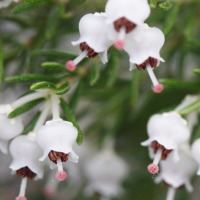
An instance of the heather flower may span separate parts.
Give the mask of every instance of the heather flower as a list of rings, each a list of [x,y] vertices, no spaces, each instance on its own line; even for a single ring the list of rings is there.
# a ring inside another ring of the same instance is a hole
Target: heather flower
[[[178,151],[180,157],[179,161],[175,163],[173,159],[173,155],[171,154],[169,155],[167,159],[160,162],[160,166],[161,170],[160,174],[156,177],[155,182],[158,183],[162,181],[163,180],[166,184],[166,185],[170,186],[174,188],[178,188],[184,185],[185,185],[188,192],[192,192],[193,188],[190,182],[190,181],[192,177],[195,173],[198,167],[197,163],[196,162],[193,158],[190,152],[190,147],[187,143],[182,145],[181,146]]]
[[[111,147],[107,146],[107,147],[104,146],[103,150],[98,153],[91,159],[85,164],[84,168],[85,174],[89,182],[88,186],[86,188],[85,192],[87,195],[91,195],[95,193],[97,193],[104,197],[108,199],[114,197],[121,195],[123,193],[123,189],[121,187],[121,182],[124,180],[128,173],[128,167],[124,160],[119,157],[114,151]]]
[[[200,151],[200,139],[196,139],[198,140],[194,140],[196,141],[192,144],[191,151],[193,158],[195,159],[199,166],[199,168],[197,172],[197,175],[200,175],[200,157],[199,159]]]
[[[81,53],[76,59],[68,61],[65,66],[71,71],[75,70],[76,66],[81,60],[87,56],[92,58],[98,55],[104,65],[107,61],[107,52],[108,48],[112,45],[112,41],[108,39],[107,29],[107,25],[105,23],[106,17],[104,14],[96,13],[94,14],[87,14],[82,17],[79,23],[79,26],[80,36],[79,40],[72,42],[73,45],[80,45]]]
[[[178,150],[179,145],[188,140],[190,135],[189,128],[188,130],[187,123],[178,113],[174,112],[170,112],[168,113],[160,114],[156,114],[152,116],[148,122],[147,126],[147,130],[149,137],[149,139],[141,143],[141,145],[145,146],[149,146],[150,153],[150,157],[155,159],[154,160],[152,165],[151,163],[148,167],[149,172],[153,173],[153,174],[157,173],[159,169],[158,164],[160,160],[160,159],[165,160],[169,154],[173,151],[173,159],[176,163],[179,159]]]
[[[141,31],[141,27],[144,22],[148,17],[150,13],[150,8],[148,2],[145,0],[109,0],[106,5],[105,10],[107,17],[106,22],[109,26],[109,36],[112,40],[116,40],[114,44],[116,48],[121,49],[124,47],[126,35],[129,36],[131,35],[132,38],[137,41],[141,39],[140,37],[142,32]]]
[[[160,63],[160,61],[164,62],[163,58],[160,55],[160,51],[164,43],[165,39],[164,35],[161,30],[155,27],[149,27],[146,23],[145,25],[144,23],[143,28],[142,40],[138,42],[138,41],[133,40],[131,37],[127,37],[126,42],[126,46],[125,44],[124,49],[129,55],[129,60],[131,64],[131,66],[130,70],[136,68],[139,70],[143,70],[147,69],[147,71],[151,79],[154,86],[153,90],[158,93],[162,91],[164,86],[160,84],[154,74],[153,69],[157,67]]]
[[[19,117],[16,117],[12,119],[8,119],[7,116],[13,109],[12,109],[11,105],[7,104],[8,105],[0,105],[0,148],[3,153],[7,153],[8,151],[8,144],[9,140],[10,140],[18,135],[22,132],[24,127]]]
[[[40,148],[35,140],[35,133],[31,132],[26,136],[19,136],[12,140],[12,141],[9,148],[11,154],[13,158],[13,160],[10,166],[11,169],[16,172],[17,175],[21,175],[23,177],[19,196],[15,199],[20,200],[25,200],[25,191],[27,183],[27,178],[32,179],[36,177],[41,178],[43,177],[43,163],[39,161],[40,156],[41,157],[42,153],[42,149]]]
[[[44,125],[38,129],[36,138],[39,145],[44,151],[44,152],[43,156],[38,160],[42,161],[48,156],[51,161],[56,164],[57,164],[58,170],[56,177],[58,180],[62,180],[66,179],[67,175],[63,170],[62,162],[66,162],[68,160],[77,163],[79,158],[75,153],[72,148],[76,140],[78,133],[77,129],[69,122],[56,119],[58,120],[47,121],[45,125]]]

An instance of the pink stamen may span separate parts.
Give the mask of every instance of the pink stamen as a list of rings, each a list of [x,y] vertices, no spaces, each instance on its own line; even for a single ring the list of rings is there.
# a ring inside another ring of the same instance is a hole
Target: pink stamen
[[[153,90],[155,93],[159,93],[162,92],[163,88],[164,90],[164,86],[161,84],[157,84],[159,85],[154,86]]]
[[[27,198],[22,196],[18,196],[17,198],[16,196],[16,200],[27,200]]]
[[[159,167],[157,165],[153,164],[149,164],[147,168],[150,173],[155,174],[159,171]]]
[[[67,177],[67,173],[64,171],[58,171],[56,174],[56,179],[60,181],[62,181],[66,179]]]
[[[122,50],[125,44],[125,42],[123,40],[119,39],[117,39],[114,43],[115,48],[119,49],[117,50]]]
[[[70,60],[66,62],[66,67],[69,71],[73,71],[77,68],[76,67],[75,63],[71,60]]]

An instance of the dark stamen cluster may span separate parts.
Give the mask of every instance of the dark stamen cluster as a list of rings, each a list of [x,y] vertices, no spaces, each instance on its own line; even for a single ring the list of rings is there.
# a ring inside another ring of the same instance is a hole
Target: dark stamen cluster
[[[148,65],[149,63],[152,68],[156,68],[157,66],[157,64],[158,60],[154,58],[150,57],[145,61],[145,62],[139,65],[137,65],[135,66],[139,69],[137,70],[143,70],[141,69],[145,70],[147,65]]]
[[[136,26],[136,24],[135,24],[124,17],[123,17],[119,19],[114,22],[114,27],[117,32],[119,32],[122,26],[126,27],[126,33],[128,33],[132,31]]]
[[[68,159],[69,154],[61,153],[63,152],[58,152],[51,150],[48,155],[49,159],[56,164],[57,164],[57,160],[60,156],[62,162],[66,162]]]
[[[92,48],[88,46],[86,42],[84,42],[80,44],[80,47],[81,51],[87,50],[88,52],[87,56],[88,54],[88,58],[89,57],[93,58],[97,56],[99,54],[95,52]]]
[[[36,175],[36,173],[32,172],[27,166],[22,168],[21,168],[18,170],[16,172],[17,175],[22,175],[20,176],[26,177],[30,179],[33,179]]]
[[[154,153],[155,155],[158,149],[162,149],[162,154],[161,159],[164,160],[166,159],[170,152],[171,154],[172,150],[169,150],[164,147],[165,146],[160,145],[157,141],[153,141],[151,144],[151,148],[155,149],[154,150]]]

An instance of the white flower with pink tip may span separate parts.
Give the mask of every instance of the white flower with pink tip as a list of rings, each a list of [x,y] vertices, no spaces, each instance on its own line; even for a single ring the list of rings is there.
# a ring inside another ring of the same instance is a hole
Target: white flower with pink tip
[[[160,61],[164,62],[163,58],[160,55],[160,51],[164,43],[165,39],[163,32],[159,29],[155,27],[150,27],[146,24],[144,24],[143,27],[143,32],[141,41],[136,41],[129,37],[126,38],[126,46],[125,44],[124,49],[129,55],[129,61],[131,64],[130,70],[135,69],[136,67],[140,70],[144,69],[148,69],[147,70],[152,81],[154,87],[153,90],[158,93],[162,91],[163,89],[163,85],[159,84],[159,83],[153,72],[153,68],[156,68],[160,63]]]
[[[84,58],[87,56],[90,57],[94,57],[98,55],[104,64],[108,61],[107,56],[107,51],[112,44],[112,41],[108,39],[107,26],[105,22],[106,18],[107,17],[103,14],[97,13],[93,14],[87,14],[82,17],[79,23],[80,38],[76,41],[71,43],[74,45],[80,45],[81,53],[76,59],[66,62],[66,66],[70,71],[74,71],[76,69],[76,65]]]
[[[19,117],[11,118],[13,119],[8,119],[7,116],[13,109],[11,106],[12,105],[6,104],[8,105],[0,105],[0,148],[3,153],[7,153],[8,151],[8,144],[9,140],[10,140],[18,135],[23,131],[24,127],[22,123],[20,118]]]
[[[14,139],[12,141],[9,148],[11,154],[13,158],[13,160],[10,166],[11,169],[16,172],[17,175],[21,175],[23,177],[19,195],[16,199],[19,200],[26,200],[25,193],[27,182],[27,178],[32,179],[36,177],[41,178],[43,177],[43,171],[44,163],[40,162],[39,159],[41,157],[42,153],[42,149],[40,148],[35,140],[35,133],[30,132],[27,136],[22,135],[17,137]]]
[[[140,41],[142,32],[141,27],[144,22],[148,17],[150,13],[150,7],[147,1],[145,0],[109,0],[106,5],[105,10],[107,17],[106,22],[109,26],[109,31],[108,33],[111,40],[115,41],[114,44],[116,48],[121,49],[123,48],[126,42],[125,40],[126,36],[130,36],[135,40]]]
[[[174,112],[170,112],[168,113],[160,114],[156,114],[152,116],[148,122],[147,126],[147,130],[149,137],[149,139],[141,143],[141,145],[146,146],[150,146],[150,153],[151,157],[153,155],[152,151],[154,151],[154,155],[155,153],[153,164],[150,164],[148,167],[149,172],[153,173],[153,174],[157,173],[159,169],[158,164],[161,159],[163,159],[163,160],[167,158],[168,154],[172,153],[174,162],[176,162],[179,160],[178,149],[179,145],[180,145],[189,139],[190,135],[190,132],[187,126],[187,123],[178,113]]]
[[[70,122],[64,121],[60,119],[61,120],[57,120],[47,121],[45,125],[44,125],[38,129],[36,138],[39,145],[44,151],[44,152],[43,156],[39,160],[42,161],[48,156],[52,162],[56,163],[58,168],[58,171],[56,175],[56,178],[61,181],[65,179],[66,179],[67,175],[63,170],[62,162],[66,162],[68,160],[77,163],[79,158],[75,153],[72,148],[75,142],[78,135],[78,132],[76,128]]]

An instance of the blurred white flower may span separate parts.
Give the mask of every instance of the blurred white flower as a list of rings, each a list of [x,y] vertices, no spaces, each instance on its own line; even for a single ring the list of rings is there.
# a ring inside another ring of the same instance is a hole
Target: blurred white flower
[[[197,172],[197,175],[200,175],[200,155],[199,157],[200,153],[200,139],[198,139],[192,144],[191,151],[192,155],[194,159],[195,159],[199,166],[199,168]]]
[[[121,186],[122,181],[125,179],[128,173],[128,167],[124,160],[121,158],[114,152],[113,147],[104,147],[104,148],[86,163],[85,164],[84,169],[85,175],[88,180],[88,185],[85,190],[85,194],[89,196],[95,193],[99,194],[103,197],[108,198],[108,199],[113,197],[120,196],[123,192],[123,190]]]
[[[80,48],[82,52],[77,58],[72,61],[68,61],[66,64],[67,68],[72,71],[75,70],[76,66],[83,58],[87,56],[90,57],[94,57],[98,55],[98,53],[100,58],[102,62],[102,63],[106,63],[108,61],[107,56],[107,52],[108,48],[112,45],[112,41],[108,39],[107,26],[105,23],[106,17],[102,14],[96,13],[94,14],[87,14],[82,17],[79,23],[80,39],[72,43],[73,45],[77,45],[80,44]]]
[[[148,170],[152,173],[156,173],[159,169],[157,165],[162,157],[163,161],[173,149],[173,159],[176,163],[179,159],[178,151],[178,147],[189,139],[190,134],[189,130],[187,126],[187,123],[178,113],[174,112],[170,112],[168,113],[160,114],[156,114],[152,116],[148,122],[147,126],[147,130],[149,137],[149,139],[141,143],[141,145],[146,146],[150,146],[151,144],[150,152],[150,156],[153,157],[153,150],[155,155],[154,162],[148,166]]]
[[[9,140],[17,136],[18,135],[23,131],[24,127],[19,117],[11,118],[13,119],[8,119],[7,116],[13,109],[12,109],[11,105],[7,104],[3,105],[0,105],[0,148],[3,153],[7,153],[8,151],[8,144]]]
[[[1,0],[0,3],[0,9],[4,7],[8,7],[11,3],[13,1],[17,3],[18,2],[20,1],[18,0]]]

